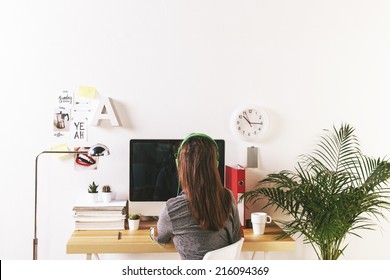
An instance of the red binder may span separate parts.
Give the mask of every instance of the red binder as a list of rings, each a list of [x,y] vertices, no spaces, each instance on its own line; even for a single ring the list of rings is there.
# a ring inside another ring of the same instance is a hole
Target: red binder
[[[239,197],[240,199],[241,194],[245,192],[245,168],[239,165],[235,166],[237,167],[233,167],[227,166],[225,167],[226,181],[226,188],[227,188],[232,191],[234,197],[237,203],[238,210],[239,212],[240,220],[242,227],[245,227],[245,206],[243,201],[239,203],[238,204]]]

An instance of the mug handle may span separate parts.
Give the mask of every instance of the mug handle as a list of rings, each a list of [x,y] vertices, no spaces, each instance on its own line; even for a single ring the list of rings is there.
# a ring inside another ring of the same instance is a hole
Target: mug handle
[[[271,216],[268,216],[267,214],[266,219],[266,223],[271,223],[272,221],[272,220]]]

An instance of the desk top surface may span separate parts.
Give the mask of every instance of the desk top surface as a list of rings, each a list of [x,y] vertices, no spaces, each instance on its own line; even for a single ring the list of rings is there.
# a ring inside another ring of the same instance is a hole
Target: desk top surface
[[[74,231],[67,244],[66,249],[68,254],[115,253],[158,253],[177,252],[172,242],[169,243],[164,246],[160,246],[152,241],[149,236],[149,228],[156,225],[156,221],[142,221],[139,230],[132,231],[128,230],[102,230],[80,231]],[[290,237],[279,240],[275,239],[283,230],[274,223],[267,224],[264,235],[254,235],[252,229],[243,229],[245,240],[241,251],[290,251],[295,250],[295,241]]]

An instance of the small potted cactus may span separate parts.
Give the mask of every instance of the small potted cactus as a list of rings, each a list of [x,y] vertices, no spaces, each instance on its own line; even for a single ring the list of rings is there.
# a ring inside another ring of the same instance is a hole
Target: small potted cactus
[[[129,216],[128,220],[129,224],[129,230],[137,230],[139,229],[140,215],[141,214],[135,213],[130,213]]]
[[[94,203],[98,201],[98,191],[97,189],[99,185],[98,185],[93,181],[88,187],[88,192],[90,201]]]
[[[111,191],[110,186],[106,185],[104,187],[103,185],[102,192],[102,198],[103,202],[110,202],[112,199],[112,195]]]

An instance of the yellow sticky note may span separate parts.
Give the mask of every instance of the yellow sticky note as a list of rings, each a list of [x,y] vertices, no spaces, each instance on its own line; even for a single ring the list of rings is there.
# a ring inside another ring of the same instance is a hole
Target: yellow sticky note
[[[50,148],[51,151],[69,151],[69,149],[67,145],[65,144],[60,144],[62,145],[55,146]],[[58,158],[63,158],[69,155],[70,154],[64,153],[54,153],[53,155]]]
[[[96,94],[96,89],[93,87],[83,86],[79,86],[78,96],[82,97],[91,98],[95,98]]]

